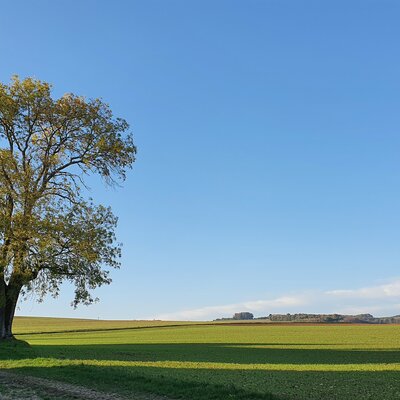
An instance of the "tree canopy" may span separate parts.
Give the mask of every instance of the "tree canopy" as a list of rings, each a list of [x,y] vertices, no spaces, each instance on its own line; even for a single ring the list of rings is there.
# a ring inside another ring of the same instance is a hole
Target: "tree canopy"
[[[10,84],[0,84],[0,325],[1,337],[13,336],[11,328],[16,304],[21,293],[36,292],[41,300],[48,292],[57,295],[62,282],[66,279],[75,285],[74,305],[93,302],[91,290],[101,285],[110,283],[109,269],[118,267],[121,248],[117,242],[114,231],[117,221],[110,208],[96,204],[86,195],[86,177],[91,174],[99,174],[107,185],[114,185],[126,179],[126,172],[135,161],[136,148],[127,121],[114,116],[109,106],[99,99],[88,99],[69,93],[57,99],[52,98],[51,87],[48,83],[32,78],[21,79],[14,77]]]

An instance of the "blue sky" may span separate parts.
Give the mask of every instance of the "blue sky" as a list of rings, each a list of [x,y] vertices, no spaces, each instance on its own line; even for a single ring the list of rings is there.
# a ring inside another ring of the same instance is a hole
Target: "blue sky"
[[[69,308],[72,292],[67,285],[59,299],[37,304],[32,299],[20,305],[19,314],[112,318],[172,318],[207,319],[249,309],[259,316],[273,312],[355,312],[369,310],[377,315],[400,314],[400,54],[398,48],[400,36],[400,4],[395,1],[348,0],[344,1],[203,0],[81,1],[59,2],[39,0],[34,2],[14,1],[3,4],[0,25],[0,81],[7,82],[13,74],[36,77],[53,83],[55,97],[69,91],[89,97],[102,97],[118,116],[124,117],[131,125],[138,148],[138,159],[122,189],[105,189],[95,178],[91,182],[93,198],[112,207],[120,219],[117,237],[125,244],[121,270],[113,273],[114,284],[96,291],[102,302],[90,307]]]

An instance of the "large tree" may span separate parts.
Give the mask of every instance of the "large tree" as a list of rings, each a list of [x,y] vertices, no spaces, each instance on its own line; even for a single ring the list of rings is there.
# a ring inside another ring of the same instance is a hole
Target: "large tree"
[[[49,83],[30,78],[22,80],[15,76],[9,85],[0,84],[0,338],[12,337],[12,326],[15,310],[19,297],[34,291],[40,300],[48,293],[57,295],[62,282],[66,280],[75,284],[74,306],[80,303],[88,304],[94,301],[90,291],[100,285],[110,283],[109,269],[119,267],[120,245],[116,242],[114,232],[117,220],[110,208],[95,204],[87,196],[85,178],[91,174],[99,174],[109,186],[125,179],[126,170],[131,167],[135,159],[136,150],[126,120],[114,117],[108,105],[98,99],[87,99],[71,94],[66,94],[56,100],[52,96]]]

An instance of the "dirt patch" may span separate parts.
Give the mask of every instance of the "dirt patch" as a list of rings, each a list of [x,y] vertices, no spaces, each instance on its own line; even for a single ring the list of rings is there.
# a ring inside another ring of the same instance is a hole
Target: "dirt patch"
[[[0,371],[0,400],[129,400],[171,400],[166,397],[148,394],[133,393],[126,398],[116,394],[110,394],[101,392],[80,386],[36,377],[21,375],[6,371]]]

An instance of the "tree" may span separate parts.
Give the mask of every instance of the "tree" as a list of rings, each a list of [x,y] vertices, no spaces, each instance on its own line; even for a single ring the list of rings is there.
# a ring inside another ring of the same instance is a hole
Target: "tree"
[[[67,280],[75,285],[74,307],[80,303],[89,304],[94,301],[90,291],[97,287],[111,282],[109,274],[111,268],[118,268],[121,248],[115,237],[114,231],[117,221],[110,208],[95,204],[82,191],[87,188],[86,177],[91,174],[99,174],[108,185],[116,185],[125,179],[127,169],[131,168],[135,158],[136,149],[126,120],[114,117],[108,105],[98,99],[87,99],[68,93],[57,99],[52,98],[50,84],[31,78],[21,80],[15,76],[9,85],[0,84],[0,338],[12,337],[12,326],[16,305],[20,296],[34,291],[40,300],[48,293],[56,296],[63,281]]]
[[[254,315],[252,313],[248,312],[238,312],[240,313],[235,313],[232,318],[232,319],[237,320],[250,320],[254,318]]]

